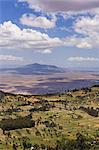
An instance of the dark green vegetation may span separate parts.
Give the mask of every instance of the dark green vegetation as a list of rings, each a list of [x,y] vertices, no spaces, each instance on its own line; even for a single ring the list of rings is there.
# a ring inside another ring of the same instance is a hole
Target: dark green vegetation
[[[42,149],[51,150],[99,150],[99,86],[95,86],[91,88],[84,88],[79,90],[75,89],[71,91],[66,92],[62,94],[43,95],[39,96],[25,95],[17,95],[8,93],[0,92],[0,149],[4,150],[8,149],[9,150],[22,150],[27,149],[25,150],[30,150],[33,145],[35,150],[44,150]]]
[[[0,128],[4,131],[2,132],[7,131],[18,129],[26,128],[30,128],[35,126],[35,121],[31,120],[32,118],[33,117],[29,115],[25,117],[19,117],[16,119],[8,118],[10,119],[2,119],[0,122]]]

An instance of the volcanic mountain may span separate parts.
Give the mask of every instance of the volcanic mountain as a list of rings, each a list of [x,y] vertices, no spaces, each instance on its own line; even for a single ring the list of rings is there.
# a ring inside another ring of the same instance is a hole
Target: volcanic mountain
[[[45,74],[60,73],[65,72],[65,69],[52,65],[48,65],[35,63],[33,64],[31,64],[16,68],[12,68],[2,69],[0,70],[2,71],[6,72],[4,71],[17,74],[27,75],[38,74]]]

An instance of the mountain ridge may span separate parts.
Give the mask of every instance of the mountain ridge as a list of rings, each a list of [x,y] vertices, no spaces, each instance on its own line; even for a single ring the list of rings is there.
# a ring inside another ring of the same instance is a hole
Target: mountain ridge
[[[43,64],[35,63],[33,64],[29,64],[21,67],[13,68],[1,69],[1,71],[6,71],[18,74],[26,75],[37,74],[45,74],[60,73],[65,72],[65,69],[60,67],[58,67],[54,65],[49,65]]]

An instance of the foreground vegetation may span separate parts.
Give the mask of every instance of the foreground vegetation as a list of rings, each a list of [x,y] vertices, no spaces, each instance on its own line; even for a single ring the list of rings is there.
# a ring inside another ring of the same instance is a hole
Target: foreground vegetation
[[[76,89],[60,94],[59,93],[50,95],[51,94],[34,96],[32,95],[17,95],[8,93],[0,92],[0,149],[4,150],[8,149],[9,150],[30,150],[32,146],[36,150],[44,150],[42,149],[51,150],[99,150],[99,86],[94,86],[91,88],[85,88],[78,90]]]

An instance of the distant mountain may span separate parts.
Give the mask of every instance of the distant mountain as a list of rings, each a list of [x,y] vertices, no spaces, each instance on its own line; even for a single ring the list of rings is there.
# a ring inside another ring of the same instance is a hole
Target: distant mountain
[[[40,74],[45,74],[60,73],[65,72],[65,69],[52,65],[48,65],[35,63],[34,64],[30,64],[22,67],[16,68],[12,68],[2,69],[2,71],[4,71],[12,73],[25,75]]]

